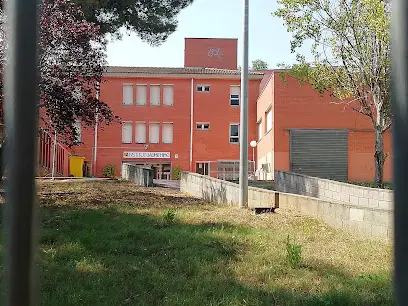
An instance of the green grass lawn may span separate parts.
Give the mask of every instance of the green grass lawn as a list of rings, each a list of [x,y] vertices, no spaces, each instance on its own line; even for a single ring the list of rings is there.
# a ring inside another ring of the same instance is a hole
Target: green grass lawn
[[[392,249],[389,244],[363,238],[348,232],[334,230],[320,222],[281,210],[274,214],[254,215],[249,211],[207,204],[195,199],[185,197],[173,191],[161,189],[143,189],[125,182],[78,183],[44,183],[39,186],[42,224],[39,262],[42,305],[280,305],[392,305],[391,269]],[[287,264],[285,242],[288,234],[303,246],[302,262],[299,268],[292,268]],[[163,217],[170,216],[168,209],[175,209],[175,219]]]

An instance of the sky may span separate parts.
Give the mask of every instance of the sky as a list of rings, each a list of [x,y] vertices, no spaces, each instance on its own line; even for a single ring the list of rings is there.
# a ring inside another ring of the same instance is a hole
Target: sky
[[[152,47],[138,38],[136,34],[124,35],[122,39],[113,41],[108,44],[107,51],[108,64],[118,66],[143,66],[184,67],[184,37],[221,38],[238,38],[238,64],[242,66],[242,15],[243,9],[242,0],[196,0],[193,4],[182,11],[178,16],[179,25],[176,31],[160,47]],[[270,68],[277,68],[278,63],[292,64],[295,60],[295,55],[290,53],[290,44],[291,34],[287,32],[281,19],[272,16],[272,12],[276,10],[278,5],[276,0],[249,0],[249,63],[256,59],[261,59],[267,62]],[[306,48],[301,52],[307,52]]]

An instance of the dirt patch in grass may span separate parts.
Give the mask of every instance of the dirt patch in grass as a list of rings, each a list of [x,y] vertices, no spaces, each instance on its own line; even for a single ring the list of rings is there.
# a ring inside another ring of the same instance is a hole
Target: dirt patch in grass
[[[42,223],[40,243],[41,291],[41,305],[291,305],[392,305],[391,267],[392,257],[391,245],[362,237],[352,233],[333,229],[318,221],[279,209],[275,214],[254,215],[249,211],[206,203],[199,199],[187,197],[173,190],[141,188],[126,182],[47,182],[38,184]],[[299,268],[292,268],[287,264],[285,244],[288,235],[302,246],[302,261]],[[164,215],[172,216],[171,222],[164,222]],[[176,215],[169,214],[168,209],[173,209]]]

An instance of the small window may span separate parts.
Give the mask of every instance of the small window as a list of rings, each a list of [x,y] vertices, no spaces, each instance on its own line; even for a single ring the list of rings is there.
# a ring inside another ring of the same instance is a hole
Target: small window
[[[172,106],[173,104],[173,86],[171,85],[164,85],[163,90],[163,105],[168,106]]]
[[[149,126],[149,142],[153,144],[158,144],[159,142],[160,124],[158,123],[150,123]]]
[[[132,143],[132,123],[130,122],[123,122],[122,125],[122,143]]]
[[[230,127],[230,143],[239,143],[239,124],[231,124]]]
[[[231,86],[230,89],[230,105],[233,106],[239,106],[240,102],[240,86]]]
[[[197,91],[200,92],[210,92],[210,86],[208,85],[197,85]]]
[[[266,133],[268,133],[271,129],[272,131],[272,110],[269,110],[266,114]]]
[[[150,105],[153,106],[159,106],[160,104],[160,85],[150,85]]]
[[[199,130],[209,130],[210,128],[210,124],[208,123],[197,123],[196,125],[196,129]]]
[[[131,84],[124,84],[123,87],[123,105],[132,105],[133,103],[133,85]]]
[[[146,123],[142,122],[137,122],[136,125],[136,143],[142,144],[146,143]]]
[[[146,105],[147,91],[147,86],[145,85],[136,85],[136,105],[142,106]]]
[[[163,123],[162,128],[162,142],[165,144],[169,144],[173,143],[173,124],[171,123]]]
[[[258,124],[258,140],[259,142],[262,138],[263,133],[262,130],[263,132],[262,126],[262,122],[261,120]]]

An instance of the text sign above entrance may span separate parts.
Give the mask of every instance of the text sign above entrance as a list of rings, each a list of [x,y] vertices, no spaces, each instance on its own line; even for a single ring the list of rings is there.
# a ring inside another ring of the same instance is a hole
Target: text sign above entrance
[[[169,159],[172,157],[171,156],[170,152],[123,152],[123,157],[126,158],[133,158],[137,159],[150,158],[155,159],[162,158]]]

